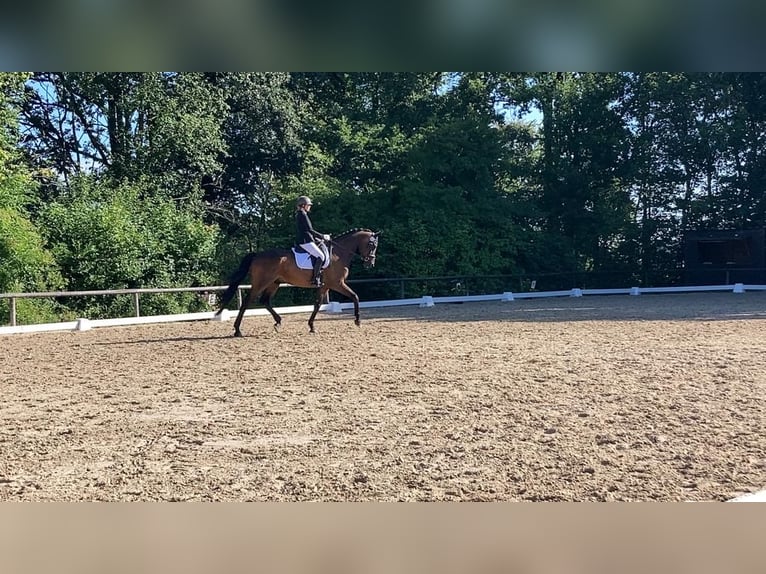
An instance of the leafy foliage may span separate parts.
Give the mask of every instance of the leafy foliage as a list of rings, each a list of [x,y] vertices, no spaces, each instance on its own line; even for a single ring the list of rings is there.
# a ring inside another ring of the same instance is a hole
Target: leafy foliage
[[[316,202],[311,217],[320,232],[337,233],[357,226],[385,231],[375,270],[354,270],[354,278],[425,276],[513,275],[558,276],[557,286],[587,280],[594,286],[677,281],[682,238],[686,229],[762,227],[766,225],[765,74],[723,73],[53,73],[0,74],[0,205],[2,212],[5,280],[28,290],[62,281],[68,289],[191,285],[223,281],[245,252],[292,244],[294,199],[307,194]],[[148,298],[143,311],[193,306],[193,299]],[[128,299],[91,307],[101,314],[129,310]]]
[[[218,239],[218,229],[201,221],[199,208],[192,203],[160,198],[137,185],[123,184],[115,188],[89,178],[80,178],[71,185],[66,195],[45,208],[40,217],[48,242],[67,279],[67,290],[90,290],[207,285],[216,280],[211,271],[214,266],[214,255]],[[156,307],[147,309],[153,312],[178,312],[193,299],[189,296],[176,301],[155,297]],[[111,303],[101,300],[87,302],[90,311],[97,315],[108,314],[110,305],[124,307],[128,304],[122,300]]]
[[[33,200],[36,189],[33,169],[26,164],[18,147],[17,108],[28,74],[18,73],[0,73],[0,292],[45,291],[62,285],[62,278],[51,254],[47,251],[37,228],[28,216],[27,208]],[[18,321],[33,322],[53,319],[55,306],[50,302],[35,300],[20,300],[17,304]],[[0,300],[0,317],[8,317],[10,303],[6,300]]]

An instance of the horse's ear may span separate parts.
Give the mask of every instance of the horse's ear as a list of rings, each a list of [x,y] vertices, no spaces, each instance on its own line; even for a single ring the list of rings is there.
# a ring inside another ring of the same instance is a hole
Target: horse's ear
[[[379,231],[374,232],[375,237],[376,236],[380,236],[383,232],[383,230],[379,230]]]

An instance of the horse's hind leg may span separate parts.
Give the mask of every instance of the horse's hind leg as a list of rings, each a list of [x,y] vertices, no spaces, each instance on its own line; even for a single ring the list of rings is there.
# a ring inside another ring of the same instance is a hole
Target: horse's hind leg
[[[262,293],[259,302],[264,305],[271,314],[275,320],[274,329],[278,331],[281,324],[281,316],[276,312],[271,303],[274,295],[280,286],[279,280],[266,287],[266,288]]]
[[[242,337],[240,326],[245,312],[252,302],[257,292],[256,287],[253,285],[248,294],[245,300],[242,304],[234,324],[235,333],[234,334],[235,337]]]
[[[315,333],[314,325],[314,321],[317,314],[320,306],[325,297],[328,290],[326,287],[322,287],[317,289],[317,293],[314,308],[312,313],[308,321],[308,324],[310,329],[309,333]]]

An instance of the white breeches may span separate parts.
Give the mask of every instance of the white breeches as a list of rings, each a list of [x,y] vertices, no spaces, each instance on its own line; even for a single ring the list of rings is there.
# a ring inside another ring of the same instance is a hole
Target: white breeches
[[[326,247],[323,244],[321,248],[317,244],[312,242],[308,242],[300,245],[309,254],[322,260],[323,262],[326,261],[327,257]]]

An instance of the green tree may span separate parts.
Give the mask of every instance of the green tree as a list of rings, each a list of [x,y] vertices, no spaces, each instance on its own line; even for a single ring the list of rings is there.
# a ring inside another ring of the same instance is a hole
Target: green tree
[[[67,181],[70,177],[85,173],[103,173],[117,180],[135,181],[150,178],[160,183],[166,194],[177,197],[188,195],[189,190],[199,185],[203,177],[218,174],[220,157],[226,153],[221,128],[227,110],[222,91],[210,83],[202,73],[88,73],[48,72],[35,74],[27,83],[27,96],[23,110],[23,124],[26,135],[26,146],[41,164],[48,166]]]
[[[26,163],[18,148],[18,137],[17,123],[18,105],[23,95],[23,86],[29,74],[19,73],[0,73],[0,292],[26,292],[43,291],[61,286],[61,277],[53,258],[47,250],[37,229],[30,219],[27,209],[34,198],[35,183],[33,170]],[[19,322],[24,323],[52,320],[54,316],[54,305],[48,301],[23,299],[18,302],[17,313]],[[7,299],[0,302],[0,315],[7,317],[9,312]]]
[[[719,188],[715,194],[710,195],[709,215],[721,219],[724,226],[737,228],[766,227],[766,152],[763,147],[766,142],[766,99],[763,92],[766,87],[766,74],[759,73],[712,74],[712,82],[720,102],[716,119],[724,126],[725,141],[717,141],[717,149],[723,150],[723,156],[717,173]]]
[[[376,274],[389,276],[507,272],[516,269],[520,232],[513,214],[512,186],[514,162],[510,158],[510,150],[527,150],[522,141],[530,135],[521,125],[507,126],[495,106],[495,78],[489,74],[434,74],[304,74],[294,80],[317,118],[303,174],[293,182],[296,190],[320,199],[314,215],[331,233],[359,225],[385,230],[385,240]]]
[[[571,270],[601,271],[620,264],[618,247],[625,243],[629,236],[632,208],[626,180],[628,153],[627,137],[628,131],[618,106],[624,94],[624,77],[619,74],[598,74],[547,73],[531,75],[521,80],[516,75],[506,79],[506,93],[513,94],[526,110],[537,109],[541,117],[539,168],[539,208],[544,217],[542,230],[549,240],[545,242],[557,246],[550,259]]]
[[[217,227],[203,223],[199,202],[160,198],[151,188],[150,184],[124,184],[114,187],[86,175],[72,181],[65,195],[45,208],[40,215],[49,244],[66,277],[68,290],[97,290],[131,288],[204,286],[216,282],[215,251],[219,237]],[[131,313],[131,299],[99,297],[95,299],[77,299],[71,305],[93,317]],[[182,312],[194,308],[196,299],[190,295],[148,296],[142,306],[146,314]]]
[[[217,176],[207,178],[204,185],[206,202],[227,235],[226,251],[256,250],[272,246],[275,221],[283,211],[285,203],[290,201],[285,187],[287,178],[300,172],[304,155],[303,124],[304,106],[289,88],[289,73],[216,73],[206,76],[209,83],[224,94],[228,112],[220,127],[227,152],[219,158],[222,168]]]

